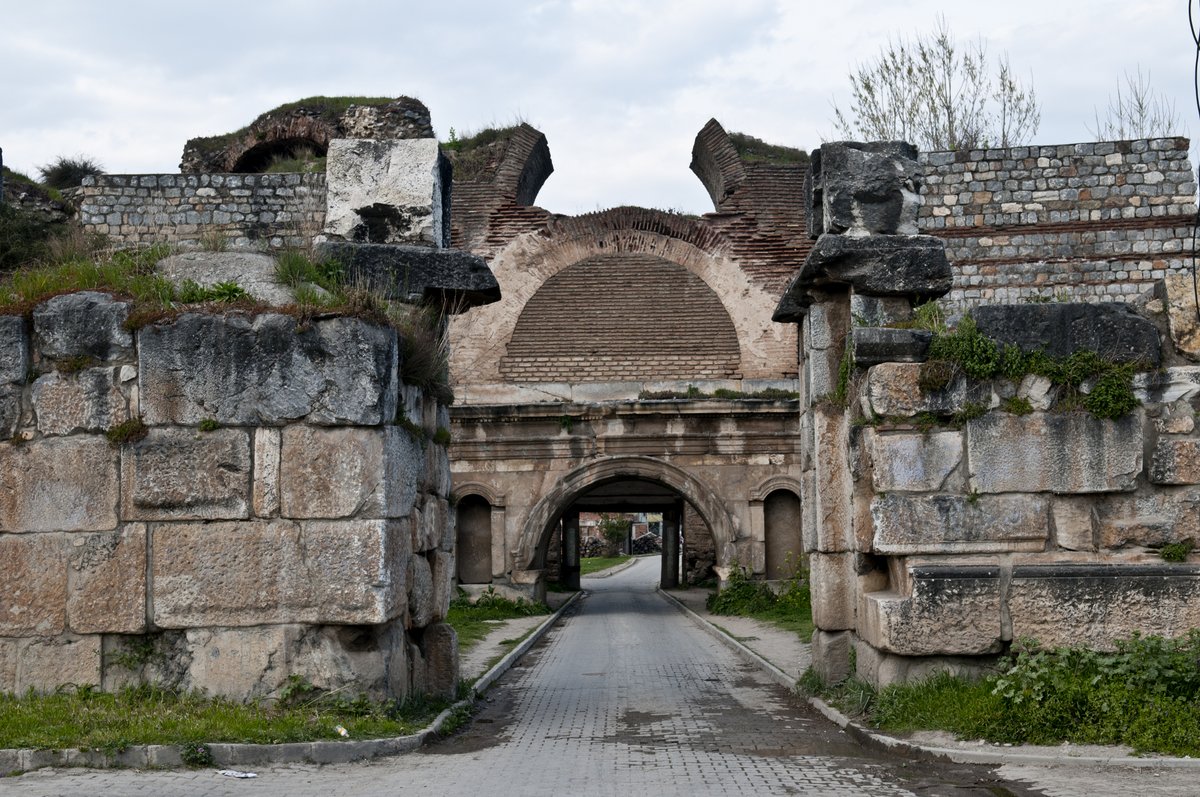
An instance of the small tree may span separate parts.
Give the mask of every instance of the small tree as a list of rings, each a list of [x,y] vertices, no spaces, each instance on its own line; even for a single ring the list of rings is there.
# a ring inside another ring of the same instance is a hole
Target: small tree
[[[1006,56],[997,59],[995,78],[990,70],[986,46],[982,39],[960,48],[941,16],[933,36],[919,36],[911,41],[900,39],[881,49],[878,59],[849,73],[852,99],[848,112],[834,104],[835,125],[839,134],[864,140],[905,140],[927,150],[953,150],[989,146],[1011,147],[1028,139],[1040,126],[1040,109],[1033,87],[1026,87],[1014,77]]]
[[[600,517],[599,530],[607,545],[606,556],[616,556],[620,551],[620,547],[627,539],[631,524],[627,518],[621,515],[604,513]]]
[[[1123,83],[1118,79],[1115,97],[1110,95],[1106,113],[1102,119],[1099,109],[1095,109],[1095,128],[1088,127],[1089,133],[1101,140],[1122,140],[1163,137],[1179,134],[1181,130],[1180,121],[1173,101],[1151,87],[1149,72],[1144,77],[1139,65],[1136,76],[1126,72]]]

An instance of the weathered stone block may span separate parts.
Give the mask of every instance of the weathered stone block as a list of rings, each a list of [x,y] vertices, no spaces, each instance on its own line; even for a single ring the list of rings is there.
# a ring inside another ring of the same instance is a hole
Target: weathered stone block
[[[131,634],[144,632],[146,624],[146,594],[147,532],[144,524],[129,524],[116,531],[71,536],[69,587],[66,605],[67,623],[70,629],[78,634],[109,633]]]
[[[863,368],[886,362],[922,362],[926,360],[933,333],[921,330],[898,329],[877,327],[855,327],[852,331],[852,338],[855,366]]]
[[[1055,496],[1051,502],[1051,513],[1053,524],[1055,541],[1060,548],[1076,551],[1096,551],[1095,515],[1095,499],[1088,497],[1081,498],[1064,496]]]
[[[133,337],[123,326],[129,314],[129,304],[114,300],[109,294],[85,291],[53,297],[33,309],[33,327],[38,350],[42,357],[52,360],[64,360],[76,358],[92,358],[104,363],[131,358],[133,354]]]
[[[426,691],[432,696],[448,699],[454,698],[456,694],[459,670],[458,649],[456,633],[453,627],[445,623],[440,622],[427,627],[421,637],[421,646],[425,661],[426,675]]]
[[[867,444],[873,464],[872,479],[875,490],[883,492],[899,491],[908,492],[960,491],[964,480],[958,470],[964,455],[962,432],[956,431],[917,433],[879,434],[871,430],[867,436]]]
[[[158,525],[152,530],[152,611],[155,624],[167,629],[200,626],[242,626],[288,622],[372,624],[384,623],[399,612],[407,584],[406,570],[409,548],[407,528],[391,521],[359,521],[294,523],[285,521]]]
[[[824,553],[815,553],[810,556],[810,576],[812,584],[821,585],[813,591],[812,600],[813,621],[816,627],[825,631],[833,631],[854,629],[857,589],[855,563],[855,554],[849,553],[828,554]]]
[[[949,292],[952,285],[952,271],[945,255],[944,243],[936,237],[921,235],[877,235],[858,237],[826,234],[819,238],[804,262],[785,290],[773,315],[776,322],[797,321],[811,302],[810,290],[841,284],[863,294],[881,296],[904,296],[922,299],[935,299]]]
[[[1189,565],[1030,565],[1014,567],[1008,603],[1012,617],[1014,637],[1032,637],[1045,647],[1081,646],[1099,650],[1115,650],[1115,640],[1127,638],[1136,631],[1144,635],[1178,636],[1200,626],[1200,567]]]
[[[500,288],[493,273],[482,256],[459,250],[440,250],[419,246],[333,242],[318,244],[317,251],[319,257],[337,260],[345,268],[348,282],[377,292],[387,299],[412,303],[424,301],[439,302],[456,313],[469,307],[496,302],[501,298]]]
[[[411,628],[422,628],[433,622],[437,602],[435,599],[432,569],[428,560],[424,555],[415,554],[409,559],[408,600],[409,621],[407,625]]]
[[[124,489],[122,510],[124,518],[140,520],[235,519],[249,517],[251,461],[249,435],[245,430],[223,429],[207,432],[175,428],[171,429],[151,429],[143,440],[123,448],[122,463]]]
[[[812,667],[827,685],[839,683],[851,674],[851,665],[852,635],[850,631],[830,632],[815,630],[811,642]]]
[[[863,640],[875,648],[907,656],[978,655],[999,652],[1002,640],[1000,572],[998,568],[985,566],[927,566],[911,568],[911,596],[889,591],[864,593],[859,603],[858,634]]]
[[[913,313],[912,303],[909,299],[901,297],[884,297],[864,295],[852,293],[850,297],[850,311],[852,320],[856,326],[881,328],[890,327],[894,324],[911,320]]]
[[[1194,281],[1192,277],[1187,275],[1169,275],[1164,279],[1170,332],[1177,350],[1192,360],[1200,360],[1200,315],[1197,310]]]
[[[845,233],[852,236],[891,234],[915,235],[917,231],[917,216],[921,201],[919,194],[919,167],[916,148],[904,142],[830,142],[821,146],[813,185],[820,188],[823,217],[823,231],[827,233]]]
[[[118,487],[116,453],[102,437],[49,438],[18,445],[0,443],[0,531],[102,531],[116,528]]]
[[[22,410],[22,387],[15,385],[0,386],[0,437],[10,437],[15,434],[21,422]]]
[[[974,308],[971,313],[981,333],[1001,344],[1013,344],[1025,351],[1043,350],[1051,356],[1064,358],[1077,351],[1084,350],[1096,352],[1106,358],[1121,361],[1137,361],[1156,368],[1162,360],[1157,328],[1149,320],[1141,317],[1128,305],[1116,303],[1082,304],[1048,303],[1044,304],[991,305]]]
[[[189,629],[186,633],[184,660],[187,664],[185,683],[180,685],[186,689],[205,690],[208,694],[238,700],[265,698],[276,693],[293,671],[287,658],[300,631],[295,626],[278,625],[252,628],[205,628]]]
[[[53,372],[39,377],[33,384],[31,395],[39,432],[45,435],[64,435],[79,432],[101,432],[130,419],[128,403],[120,385],[120,368],[91,368],[72,375]]]
[[[276,275],[276,259],[266,254],[238,251],[216,252],[201,251],[175,254],[160,260],[155,266],[156,273],[178,286],[189,280],[206,288],[225,282],[234,282],[256,300],[275,306],[287,305],[295,301],[292,289],[278,283]]]
[[[435,247],[447,246],[443,231],[443,198],[442,174],[444,159],[435,138],[403,140],[334,139],[329,143],[326,172],[327,206],[324,233],[332,239],[368,243],[419,243]]]
[[[844,412],[840,408],[814,407],[812,411],[816,438],[815,461],[815,493],[817,508],[817,550],[828,553],[852,550],[852,527],[851,498],[853,489],[850,465],[849,432]]]
[[[456,576],[455,553],[438,550],[431,554],[432,593],[434,602],[433,616],[435,621],[441,621],[446,619],[454,590],[454,580]]]
[[[1170,404],[1180,401],[1190,401],[1200,394],[1200,366],[1179,366],[1159,370],[1136,373],[1133,378],[1134,396],[1144,404]]]
[[[25,384],[30,366],[30,342],[24,318],[18,315],[0,315],[0,383],[9,384]]]
[[[281,425],[300,418],[319,424],[375,425],[390,422],[395,416],[398,373],[398,344],[395,331],[352,318],[326,319],[300,331],[294,318],[269,313],[254,317],[184,314],[172,323],[149,326],[139,331],[139,377],[142,414],[148,424],[196,424],[209,418],[226,425]]]
[[[61,634],[65,629],[68,580],[67,565],[67,544],[63,535],[38,534],[34,535],[0,535],[0,636],[50,636]]]
[[[254,431],[254,456],[253,507],[255,516],[267,518],[278,516],[280,511],[281,432],[277,429],[259,428]]]
[[[1133,546],[1156,548],[1166,544],[1190,540],[1200,543],[1200,489],[1188,486],[1176,487],[1160,487],[1151,493],[1112,496],[1095,506],[1096,543],[1103,549],[1118,549]]]
[[[984,493],[1019,492],[1091,493],[1134,490],[1143,465],[1143,437],[1144,413],[1140,409],[1118,420],[1102,420],[1086,413],[1013,415],[993,411],[967,424],[967,451],[971,489]]]
[[[894,684],[919,682],[930,678],[939,673],[946,673],[974,681],[993,673],[990,660],[986,659],[937,655],[920,657],[897,655],[879,650],[860,640],[855,646],[857,676],[877,689],[881,689]]]
[[[101,636],[59,636],[50,638],[43,637],[28,639],[0,639],[0,691],[20,694],[32,689],[37,692],[51,692],[64,684],[85,685],[99,685],[101,681]]]
[[[868,406],[863,410],[884,417],[909,417],[926,412],[941,415],[950,415],[961,410],[969,400],[966,379],[957,378],[943,390],[925,392],[921,390],[919,381],[921,365],[913,363],[883,363],[870,368],[867,373],[866,394]]]
[[[283,429],[281,440],[280,493],[281,515],[294,518],[336,518],[353,516],[367,518],[401,517],[407,515],[416,497],[416,488],[424,473],[425,455],[420,445],[402,428],[393,426],[371,429],[343,428],[323,428],[295,425]]]
[[[1153,452],[1149,474],[1151,481],[1156,484],[1200,484],[1200,440],[1193,438],[1184,439],[1174,438],[1159,438]]]
[[[894,555],[926,553],[959,553],[1033,551],[1044,551],[1049,535],[1048,500],[1043,496],[1012,495],[971,497],[959,495],[907,495],[890,493],[873,498],[871,505],[875,534],[872,547],[876,552]]]

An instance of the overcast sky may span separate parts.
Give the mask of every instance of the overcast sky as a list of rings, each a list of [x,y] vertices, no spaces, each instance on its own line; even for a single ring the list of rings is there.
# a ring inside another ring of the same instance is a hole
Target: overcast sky
[[[523,119],[546,133],[555,167],[537,202],[555,212],[578,213],[624,204],[702,212],[712,209],[706,193],[688,169],[692,140],[708,118],[768,141],[809,149],[834,136],[831,102],[847,103],[849,68],[876,56],[890,38],[931,31],[941,13],[959,40],[984,36],[993,55],[1007,53],[1015,73],[1034,84],[1044,112],[1035,143],[1090,141],[1088,128],[1125,71],[1144,70],[1162,93],[1174,99],[1186,132],[1200,130],[1191,90],[1194,49],[1188,27],[1187,0],[1008,0],[1004,2],[709,0],[590,0],[527,2],[459,0],[452,2],[209,0],[193,3],[68,0],[0,0],[0,141],[6,165],[31,174],[58,155],[87,154],[113,173],[176,172],[184,142],[192,136],[229,133],[275,105],[313,95],[416,96],[428,106],[439,138]]]

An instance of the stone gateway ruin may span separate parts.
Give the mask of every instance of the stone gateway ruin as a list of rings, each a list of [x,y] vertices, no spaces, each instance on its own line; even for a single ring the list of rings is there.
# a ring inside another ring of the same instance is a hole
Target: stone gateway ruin
[[[813,667],[828,680],[856,672],[877,686],[943,669],[978,671],[1020,638],[1105,649],[1134,632],[1176,636],[1200,625],[1200,570],[1191,551],[1200,534],[1199,346],[1190,249],[1196,206],[1185,138],[923,153],[902,142],[829,143],[812,153],[768,145],[711,121],[697,133],[690,163],[714,203],[702,217],[628,206],[569,218],[533,204],[553,168],[548,140],[527,123],[439,146],[421,104],[402,98],[332,110],[301,101],[228,136],[188,142],[181,174],[94,176],[78,192],[80,224],[124,247],[168,243],[180,252],[158,266],[173,279],[237,280],[266,305],[254,312],[197,312],[132,324],[128,302],[98,292],[58,296],[0,322],[0,479],[0,690],[151,681],[250,699],[275,693],[290,675],[382,696],[452,692],[457,678],[454,633],[443,621],[454,586],[539,597],[549,582],[577,579],[581,512],[662,512],[664,586],[743,571],[768,581],[787,578],[806,560],[813,592]],[[428,308],[448,326],[453,398],[406,382],[405,338],[395,328],[350,315],[299,320],[271,278],[274,253],[311,245],[387,300]],[[304,148],[327,158],[324,173],[261,174],[270,157]],[[232,251],[207,251],[214,236]]]

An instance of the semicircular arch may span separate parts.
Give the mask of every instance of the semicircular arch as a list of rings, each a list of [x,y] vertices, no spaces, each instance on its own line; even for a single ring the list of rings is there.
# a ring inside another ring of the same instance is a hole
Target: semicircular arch
[[[780,378],[782,371],[795,372],[796,332],[794,325],[776,324],[771,317],[778,300],[755,282],[723,251],[723,240],[698,224],[661,211],[622,209],[566,220],[514,238],[489,261],[504,294],[502,301],[474,309],[451,320],[451,338],[456,342],[451,353],[451,380],[457,384],[505,383],[498,364],[505,355],[524,307],[550,278],[581,261],[600,256],[616,254],[646,254],[682,266],[701,280],[720,300],[734,325],[738,342],[739,372],[742,379]],[[656,218],[662,223],[648,223]]]
[[[656,483],[672,490],[689,503],[707,524],[712,533],[718,552],[737,538],[737,522],[714,491],[699,478],[677,466],[651,457],[626,456],[603,458],[584,465],[563,476],[552,490],[535,504],[522,528],[514,564],[517,569],[534,569],[536,558],[551,534],[562,513],[589,490],[612,481],[633,479]]]

